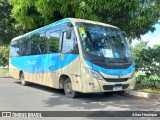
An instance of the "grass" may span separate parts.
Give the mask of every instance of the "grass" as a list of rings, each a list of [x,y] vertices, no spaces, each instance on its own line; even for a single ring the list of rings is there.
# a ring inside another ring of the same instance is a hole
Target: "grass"
[[[143,84],[139,85],[136,85],[134,89],[134,90],[142,92],[151,93],[160,94],[160,85],[158,86],[156,86],[144,84],[142,85]]]
[[[9,71],[8,68],[0,68],[0,76],[6,76],[4,75],[8,74]]]
[[[146,89],[139,90],[137,91],[150,93],[160,94],[160,89],[153,89],[150,88]]]

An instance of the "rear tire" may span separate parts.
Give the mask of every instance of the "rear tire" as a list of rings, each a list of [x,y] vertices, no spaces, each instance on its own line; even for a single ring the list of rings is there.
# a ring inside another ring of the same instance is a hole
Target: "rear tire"
[[[24,73],[21,73],[20,77],[21,83],[21,85],[26,86],[29,84],[27,83],[29,82],[25,81]]]
[[[71,80],[68,78],[67,78],[64,83],[64,92],[66,96],[70,98],[74,98],[78,97],[78,93],[75,91],[73,91],[72,86]]]

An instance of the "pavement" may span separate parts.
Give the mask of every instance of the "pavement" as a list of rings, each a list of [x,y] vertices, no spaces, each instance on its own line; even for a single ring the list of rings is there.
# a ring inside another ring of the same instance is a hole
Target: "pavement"
[[[76,111],[89,111],[91,112],[93,116],[96,114],[95,111],[108,111],[112,112],[111,115],[115,112],[113,111],[119,111],[120,114],[124,111],[160,111],[160,102],[155,99],[147,100],[149,99],[142,99],[145,97],[136,97],[132,95],[128,94],[124,95],[119,93],[104,95],[106,94],[84,94],[79,97],[80,98],[74,99],[68,98],[65,96],[63,91],[58,90],[40,85],[34,84],[30,86],[23,86],[20,84],[20,80],[14,79],[8,76],[2,76],[4,77],[0,77],[0,111],[33,111],[71,111],[69,112]],[[113,117],[56,117],[48,118],[31,118],[35,120],[39,119],[44,120],[49,120],[53,119],[58,120],[58,119],[63,120],[76,120],[110,120],[159,120],[159,118],[145,117]],[[10,118],[15,120],[19,119],[20,120],[26,119],[32,120],[29,118]],[[0,120],[9,120],[9,118],[0,118]]]
[[[136,97],[139,97],[147,99],[151,99],[160,101],[160,94],[147,93],[133,90],[128,90],[124,92],[126,93],[125,94]],[[3,76],[0,76],[0,78],[9,78],[11,77],[7,74]]]
[[[125,92],[125,93],[132,96],[139,97],[143,98],[156,100],[160,101],[160,94],[147,93],[143,92],[136,91],[132,90],[128,90],[126,91]]]

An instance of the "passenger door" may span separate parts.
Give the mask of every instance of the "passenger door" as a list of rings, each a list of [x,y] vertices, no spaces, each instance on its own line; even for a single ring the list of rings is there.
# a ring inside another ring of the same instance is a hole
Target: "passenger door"
[[[74,30],[72,29],[68,29],[70,30],[62,31],[62,33],[61,48],[61,52],[60,59],[59,64],[60,62],[59,67],[62,68],[66,67],[71,63],[72,63],[73,60],[77,57],[78,51],[78,45],[75,37]],[[65,69],[67,70],[62,69],[61,72],[61,73],[72,74],[72,71]]]

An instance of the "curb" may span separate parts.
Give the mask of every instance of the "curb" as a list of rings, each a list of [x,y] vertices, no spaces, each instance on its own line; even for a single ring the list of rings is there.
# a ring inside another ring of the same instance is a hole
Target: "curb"
[[[11,78],[11,76],[7,74],[5,75],[0,75],[0,78]]]
[[[135,91],[131,90],[127,90],[126,92],[125,90],[125,93],[132,96],[145,98],[148,99],[152,99],[160,101],[160,94],[147,93],[143,92]]]

